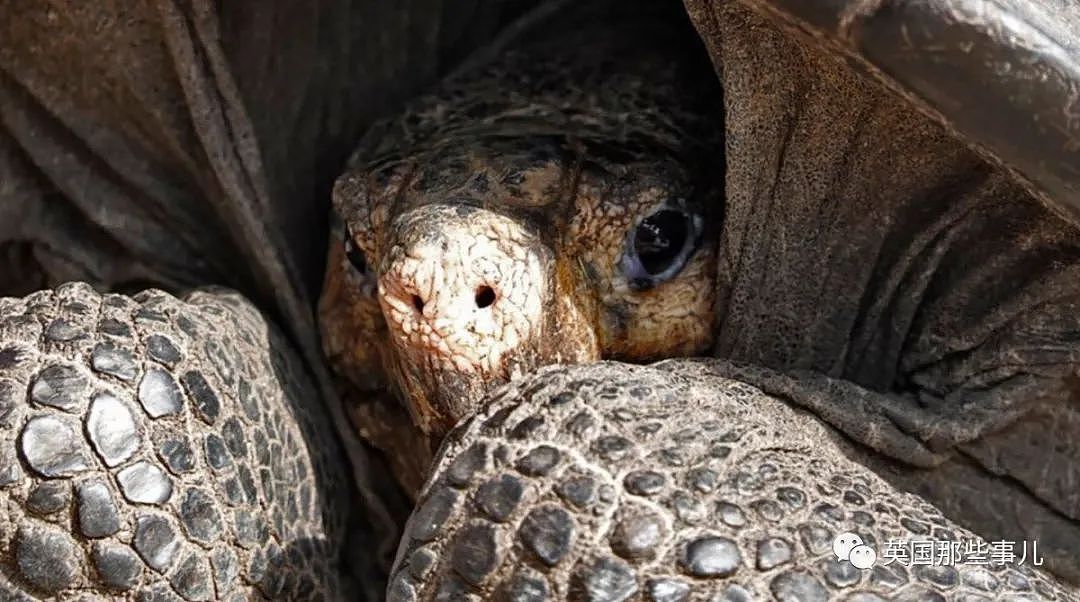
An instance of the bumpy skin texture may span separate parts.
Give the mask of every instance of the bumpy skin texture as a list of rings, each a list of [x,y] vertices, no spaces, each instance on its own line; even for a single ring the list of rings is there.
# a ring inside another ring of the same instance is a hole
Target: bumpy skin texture
[[[286,343],[242,296],[226,291],[196,292],[182,301],[155,290],[134,297],[96,294],[88,285],[72,284],[24,297],[0,299],[0,599],[172,600],[333,599],[354,595],[353,580],[363,568],[342,565],[342,553],[350,528],[347,478],[333,433],[320,411],[315,392]]]
[[[863,571],[836,560],[831,546],[835,535],[855,531],[879,551],[889,539],[975,541],[976,536],[945,519],[940,512],[916,496],[899,491],[861,465],[865,454],[820,420],[749,385],[722,377],[716,360],[674,360],[642,368],[609,363],[570,367],[549,367],[496,392],[485,409],[450,435],[404,537],[387,597],[394,602],[443,599],[649,601],[782,599],[802,600],[1076,599],[1074,594],[1025,565],[903,566],[897,562]]]

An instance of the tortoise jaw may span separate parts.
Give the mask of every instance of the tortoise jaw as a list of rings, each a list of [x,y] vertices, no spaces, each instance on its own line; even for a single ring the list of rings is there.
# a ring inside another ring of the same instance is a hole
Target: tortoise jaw
[[[390,371],[397,386],[399,400],[406,407],[414,425],[419,431],[431,439],[432,445],[437,446],[446,434],[462,420],[476,413],[478,407],[489,392],[510,380],[510,370],[501,367],[497,371],[467,372],[434,366],[430,363],[398,360]],[[515,373],[538,367],[544,363],[534,356],[533,361],[515,362]]]

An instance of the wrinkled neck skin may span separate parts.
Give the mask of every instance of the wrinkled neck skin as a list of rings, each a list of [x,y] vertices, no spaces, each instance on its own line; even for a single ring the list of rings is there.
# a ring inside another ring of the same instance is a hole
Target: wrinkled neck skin
[[[714,339],[717,235],[722,209],[722,172],[712,167],[723,159],[722,120],[713,103],[722,96],[709,66],[683,14],[650,8],[635,18],[617,10],[605,16],[618,24],[584,32],[581,26],[549,30],[570,32],[553,37],[528,37],[492,64],[456,78],[414,104],[401,116],[374,127],[364,139],[335,189],[335,208],[342,225],[332,236],[320,313],[324,349],[358,407],[356,418],[362,435],[393,454],[416,456],[415,445],[399,440],[403,429],[435,446],[460,419],[472,414],[485,391],[543,365],[613,358],[638,362],[707,352]],[[628,235],[649,211],[671,203],[697,211],[704,225],[695,250],[677,277],[644,291],[635,290],[619,266]],[[352,258],[341,243],[347,236],[355,247]]]
[[[726,199],[718,279],[718,335],[714,354],[743,366],[727,374],[810,410],[871,452],[860,458],[903,489],[915,491],[952,518],[991,539],[1039,540],[1039,549],[1063,562],[1054,568],[1080,582],[1080,448],[1076,444],[1080,413],[1075,383],[1080,356],[1080,231],[1033,198],[1011,173],[986,160],[903,97],[888,90],[845,58],[777,25],[739,2],[687,0],[686,4],[710,50],[725,88],[727,152]]]

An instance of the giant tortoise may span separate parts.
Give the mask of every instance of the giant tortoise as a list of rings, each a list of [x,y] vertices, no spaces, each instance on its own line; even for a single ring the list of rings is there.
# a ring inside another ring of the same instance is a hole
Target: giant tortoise
[[[364,599],[421,600],[1077,599],[1080,576],[1074,436],[1080,319],[1074,310],[1080,252],[1076,221],[1077,8],[1047,2],[758,0],[471,2],[182,3],[80,6],[10,0],[0,5],[0,176],[4,273],[0,321],[0,595],[5,599]],[[927,542],[969,552],[948,562],[885,557],[894,542]],[[834,545],[856,534],[882,557],[872,569],[837,560]],[[998,551],[980,564],[971,550]]]

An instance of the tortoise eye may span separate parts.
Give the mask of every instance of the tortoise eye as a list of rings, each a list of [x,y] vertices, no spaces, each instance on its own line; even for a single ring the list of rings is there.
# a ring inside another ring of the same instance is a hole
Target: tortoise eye
[[[622,267],[632,289],[639,291],[648,290],[678,274],[698,246],[702,225],[702,217],[682,206],[666,204],[641,220],[629,234],[622,259]]]
[[[361,249],[358,248],[354,242],[350,232],[345,228],[344,243],[345,253],[348,260],[358,274],[363,275],[367,273],[368,267],[366,257]]]

